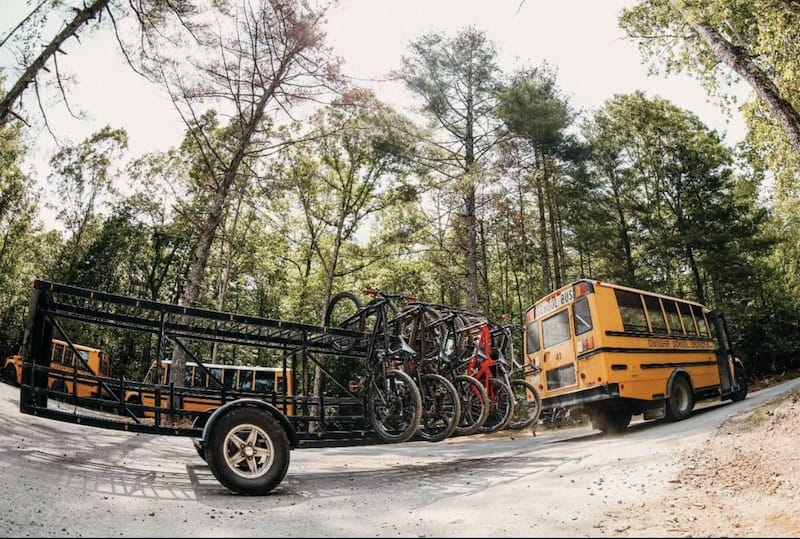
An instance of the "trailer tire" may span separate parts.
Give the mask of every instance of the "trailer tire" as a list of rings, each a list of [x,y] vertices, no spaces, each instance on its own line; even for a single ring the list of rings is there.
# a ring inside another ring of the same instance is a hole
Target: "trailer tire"
[[[229,410],[214,422],[208,435],[205,446],[205,459],[215,477],[223,486],[236,493],[246,495],[266,495],[282,481],[288,469],[290,449],[287,434],[277,419],[265,410],[250,406],[244,406]]]

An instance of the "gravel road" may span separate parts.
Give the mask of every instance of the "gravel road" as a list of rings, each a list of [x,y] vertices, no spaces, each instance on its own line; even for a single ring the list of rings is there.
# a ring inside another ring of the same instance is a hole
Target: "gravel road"
[[[686,536],[685,527],[672,532],[656,514],[673,515],[682,509],[663,505],[685,475],[688,457],[713,446],[707,446],[732,419],[744,417],[767,403],[800,387],[799,379],[753,393],[740,403],[712,403],[699,407],[690,419],[677,423],[636,421],[622,436],[604,436],[588,427],[556,431],[501,433],[451,439],[438,443],[416,442],[388,445],[295,450],[284,482],[267,497],[248,497],[232,494],[218,484],[187,438],[126,433],[52,421],[22,414],[18,410],[19,389],[0,383],[0,473],[6,494],[0,498],[0,535],[7,537],[247,537],[499,537],[588,537],[622,535]],[[640,515],[654,518],[642,528]]]

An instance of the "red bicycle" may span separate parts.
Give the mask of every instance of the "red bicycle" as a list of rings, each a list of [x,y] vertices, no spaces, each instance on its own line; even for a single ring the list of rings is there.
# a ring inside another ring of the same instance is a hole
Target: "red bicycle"
[[[508,379],[508,367],[504,356],[499,349],[493,346],[493,335],[491,323],[485,319],[480,319],[461,329],[472,338],[474,345],[471,355],[465,362],[465,369],[464,374],[476,378],[485,387],[490,404],[488,416],[479,431],[483,433],[494,432],[507,428],[514,417],[515,397]]]

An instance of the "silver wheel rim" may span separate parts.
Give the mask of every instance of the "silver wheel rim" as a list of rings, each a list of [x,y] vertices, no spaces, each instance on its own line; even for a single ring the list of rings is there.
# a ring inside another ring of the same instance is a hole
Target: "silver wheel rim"
[[[263,476],[273,465],[275,458],[275,454],[273,442],[265,430],[255,424],[241,424],[227,434],[223,442],[223,448],[225,463],[231,471],[242,478],[253,479]]]

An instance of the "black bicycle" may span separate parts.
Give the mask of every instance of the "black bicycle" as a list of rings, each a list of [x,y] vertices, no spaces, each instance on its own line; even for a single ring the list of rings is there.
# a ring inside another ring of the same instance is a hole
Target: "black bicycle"
[[[438,372],[439,343],[433,330],[429,323],[439,316],[427,304],[413,300],[408,302],[395,316],[391,322],[395,330],[415,351],[415,355],[407,357],[404,368],[415,380],[420,388],[423,404],[423,413],[417,437],[422,440],[433,442],[442,441],[454,433],[459,426],[461,414],[461,400],[459,392],[453,382]]]
[[[516,362],[513,345],[513,337],[515,332],[519,332],[523,329],[504,318],[503,322],[493,330],[494,344],[497,348],[498,354],[506,360],[500,363],[505,367],[509,365],[510,369],[505,375],[512,390],[515,403],[514,410],[508,428],[514,430],[520,430],[531,426],[540,418],[542,411],[541,396],[535,385],[528,381],[528,377],[537,374],[540,370],[527,363]]]
[[[393,333],[389,322],[396,309],[389,298],[375,294],[365,306],[352,292],[344,291],[333,296],[327,307],[324,322],[326,326],[333,326],[365,332],[366,356],[368,367],[367,379],[358,389],[366,400],[365,407],[371,426],[381,439],[388,442],[407,442],[416,434],[422,417],[423,403],[417,383],[401,368],[407,359],[416,355],[415,351],[399,336]],[[341,351],[351,350],[358,343],[358,337],[334,337],[331,345]],[[353,309],[349,314],[343,315],[346,311],[343,307]],[[369,295],[374,289],[366,291]]]

